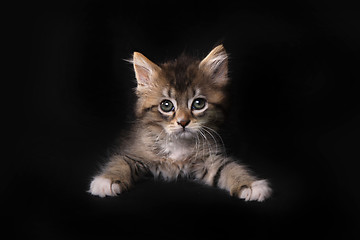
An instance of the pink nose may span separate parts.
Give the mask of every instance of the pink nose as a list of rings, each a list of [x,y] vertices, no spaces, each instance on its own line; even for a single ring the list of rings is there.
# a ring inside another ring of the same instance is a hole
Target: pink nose
[[[176,122],[184,128],[190,123],[190,120],[179,120],[181,121]]]

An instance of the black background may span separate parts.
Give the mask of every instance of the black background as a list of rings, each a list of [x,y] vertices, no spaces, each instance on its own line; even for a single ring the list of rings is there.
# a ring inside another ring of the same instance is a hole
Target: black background
[[[2,191],[4,227],[12,235],[51,239],[106,238],[131,239],[156,237],[162,239],[190,239],[264,238],[325,237],[336,236],[345,238],[356,232],[359,225],[359,189],[358,185],[359,109],[359,14],[354,4],[346,1],[231,1],[203,2],[171,1],[167,2],[83,1],[23,1],[4,6],[3,37],[6,62],[4,72],[10,72],[3,80],[3,118],[7,123],[3,125],[3,138],[10,146],[10,154],[3,158],[1,193]],[[153,61],[159,63],[174,58],[184,51],[201,58],[219,43],[223,43],[230,55],[231,97],[231,112],[223,134],[229,152],[251,167],[259,176],[270,180],[274,189],[274,197],[263,203],[245,202],[228,196],[226,192],[182,180],[172,184],[150,180],[139,183],[132,191],[115,198],[96,198],[86,192],[93,176],[106,155],[107,149],[132,120],[134,78],[132,66],[123,60],[130,58],[133,51],[140,51]]]

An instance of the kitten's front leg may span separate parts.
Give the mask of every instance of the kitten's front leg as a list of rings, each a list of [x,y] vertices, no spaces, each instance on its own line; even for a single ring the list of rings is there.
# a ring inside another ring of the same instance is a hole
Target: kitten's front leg
[[[197,166],[196,175],[195,173],[196,178],[209,185],[219,187],[228,191],[232,196],[236,196],[247,201],[264,201],[265,199],[270,197],[272,191],[267,180],[259,180],[255,177],[243,166],[239,164],[230,158],[223,158],[218,156],[215,158],[210,158],[200,165],[201,167]]]
[[[92,182],[91,182],[89,191],[92,195],[96,195],[101,197],[110,196],[115,196],[129,189],[134,183],[138,179],[148,170],[145,164],[141,162],[127,156],[114,155],[110,159],[109,163],[106,165],[101,173],[93,178]]]

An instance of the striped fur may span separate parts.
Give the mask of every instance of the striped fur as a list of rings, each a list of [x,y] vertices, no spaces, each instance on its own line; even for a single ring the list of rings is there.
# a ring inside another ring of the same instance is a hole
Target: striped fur
[[[218,133],[218,128],[224,117],[224,111],[227,105],[226,96],[226,87],[228,82],[227,69],[227,53],[221,44],[215,48],[201,61],[182,55],[176,60],[158,66],[139,53],[134,53],[133,63],[138,84],[136,91],[138,98],[136,110],[137,121],[127,138],[122,142],[117,153],[112,155],[100,173],[92,180],[89,192],[100,197],[113,196],[130,189],[143,175],[151,173],[155,177],[170,181],[181,177],[185,177],[212,186],[227,190],[231,195],[248,200],[263,201],[271,195],[271,188],[266,180],[259,180],[250,173],[246,168],[231,157],[227,157],[222,139]],[[162,108],[163,100],[169,108]]]

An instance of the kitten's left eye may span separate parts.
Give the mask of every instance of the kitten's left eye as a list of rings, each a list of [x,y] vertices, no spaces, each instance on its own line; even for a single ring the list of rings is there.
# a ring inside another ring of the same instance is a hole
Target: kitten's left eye
[[[198,98],[194,100],[192,104],[192,109],[196,110],[200,110],[204,108],[206,105],[206,100],[203,98]]]
[[[160,104],[160,106],[161,110],[165,112],[169,112],[174,110],[174,104],[169,100],[163,100]]]

